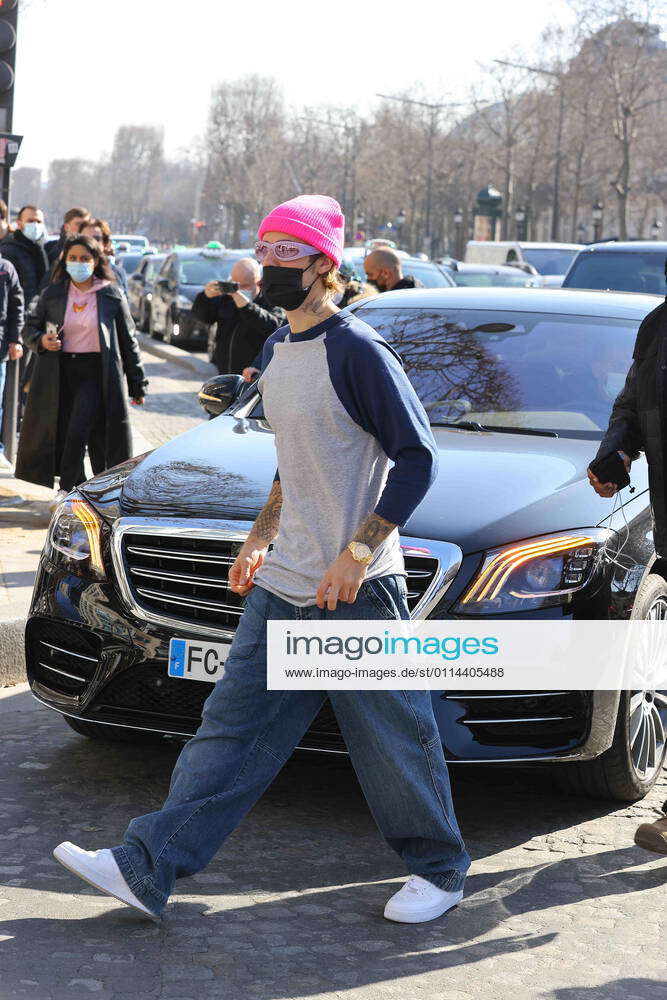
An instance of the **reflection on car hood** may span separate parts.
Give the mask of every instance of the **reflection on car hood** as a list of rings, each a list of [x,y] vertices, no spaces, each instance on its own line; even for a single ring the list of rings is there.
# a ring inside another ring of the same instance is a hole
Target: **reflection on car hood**
[[[405,535],[453,541],[466,553],[542,533],[596,525],[611,513],[612,502],[597,496],[588,483],[586,470],[599,445],[594,441],[489,432],[465,431],[453,428],[434,428],[440,459],[437,481],[402,531]],[[273,435],[266,422],[236,418],[225,414],[193,429],[152,452],[130,474],[124,486],[121,507],[125,514],[162,515],[243,519],[253,520],[265,502],[277,467]],[[638,493],[648,487],[644,459],[633,464],[632,477]]]

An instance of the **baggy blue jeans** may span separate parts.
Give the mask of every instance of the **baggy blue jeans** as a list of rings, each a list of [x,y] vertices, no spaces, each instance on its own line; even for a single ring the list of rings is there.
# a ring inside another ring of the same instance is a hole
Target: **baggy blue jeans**
[[[333,612],[313,606],[298,608],[257,585],[249,593],[221,678],[205,702],[201,726],[180,753],[172,775],[168,797],[160,810],[132,819],[121,844],[111,850],[131,891],[157,916],[164,909],[176,880],[201,871],[274,779],[310,725],[328,695],[372,815],[388,844],[399,854],[407,870],[450,892],[462,888],[470,862],[454,814],[447,766],[428,691],[266,690],[266,621],[271,620],[408,619],[406,578],[395,574],[364,581],[354,604],[340,603]]]

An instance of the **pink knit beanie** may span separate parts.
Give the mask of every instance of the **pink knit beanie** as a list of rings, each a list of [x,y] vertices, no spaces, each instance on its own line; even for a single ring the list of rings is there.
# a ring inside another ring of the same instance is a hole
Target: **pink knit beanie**
[[[264,233],[272,231],[284,232],[305,243],[316,248],[333,260],[337,267],[340,263],[343,255],[345,221],[339,203],[331,197],[320,195],[300,195],[274,208],[261,222],[258,233],[259,240],[263,238]]]

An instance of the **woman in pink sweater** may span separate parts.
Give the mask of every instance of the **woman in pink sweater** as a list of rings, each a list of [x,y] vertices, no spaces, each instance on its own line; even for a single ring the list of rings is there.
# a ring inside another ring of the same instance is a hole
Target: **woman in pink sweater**
[[[125,298],[113,281],[106,259],[95,241],[83,235],[68,239],[51,280],[28,315],[24,341],[37,356],[21,430],[16,471],[18,478],[52,487],[56,474],[59,478],[58,500],[82,481],[86,446],[95,474],[132,456],[128,406],[122,383],[126,380],[128,396],[135,406],[143,403],[146,382],[133,324]]]

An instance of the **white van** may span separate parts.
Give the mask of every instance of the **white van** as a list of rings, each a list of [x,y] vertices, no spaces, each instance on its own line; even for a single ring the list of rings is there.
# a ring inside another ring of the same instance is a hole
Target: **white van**
[[[572,262],[584,245],[578,244],[547,242],[542,243],[518,241],[472,241],[467,242],[464,259],[466,263],[524,265],[529,265],[545,278],[545,285],[554,286],[560,285]]]

